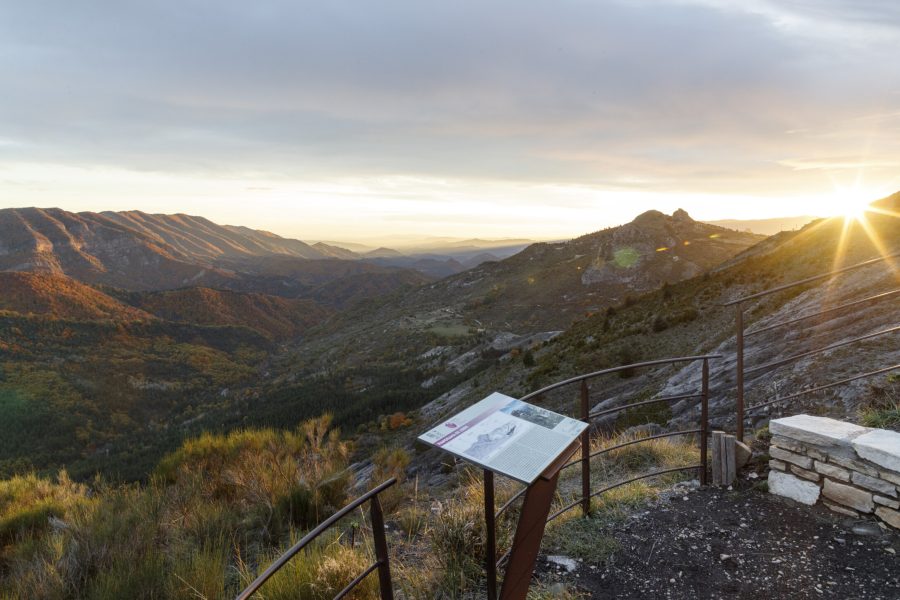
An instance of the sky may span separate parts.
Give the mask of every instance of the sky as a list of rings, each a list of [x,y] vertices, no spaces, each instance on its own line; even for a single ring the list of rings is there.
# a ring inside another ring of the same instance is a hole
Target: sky
[[[440,2],[428,0],[266,0],[26,1],[0,0],[0,207],[30,206],[200,214],[220,223],[247,225],[302,239],[357,240],[404,235],[564,238],[625,222],[644,210],[684,208],[702,220],[836,214],[849,203],[878,198],[900,190],[900,3],[895,0],[517,0]]]

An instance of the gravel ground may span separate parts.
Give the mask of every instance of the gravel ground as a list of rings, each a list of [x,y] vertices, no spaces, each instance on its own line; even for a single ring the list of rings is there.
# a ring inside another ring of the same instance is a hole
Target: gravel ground
[[[900,535],[885,531],[874,522],[843,518],[821,507],[808,507],[755,490],[727,491],[709,488],[700,490],[683,488],[664,495],[656,505],[636,513],[607,532],[621,547],[602,565],[581,564],[571,573],[544,562],[540,570],[544,581],[563,581],[596,599],[676,599],[751,598],[755,600],[840,598],[845,599],[900,600]]]

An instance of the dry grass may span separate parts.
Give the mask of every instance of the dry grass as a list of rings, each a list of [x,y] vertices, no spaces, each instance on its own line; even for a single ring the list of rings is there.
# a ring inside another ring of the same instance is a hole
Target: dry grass
[[[262,600],[330,600],[356,577],[374,562],[370,548],[346,545],[336,536],[329,536],[314,543],[294,558],[264,585],[256,597]],[[377,575],[372,573],[347,597],[356,600],[373,600],[379,597]],[[291,545],[298,540],[295,534],[285,547],[260,557],[260,566],[266,566],[273,562]],[[245,565],[240,565],[242,584],[249,584],[258,574],[257,570],[251,570]]]
[[[331,430],[328,417],[306,422],[293,432],[266,430],[236,432],[226,436],[205,435],[186,444],[162,462],[155,478],[145,485],[109,486],[98,480],[90,487],[72,483],[63,473],[55,482],[28,475],[0,483],[0,587],[7,598],[87,598],[100,600],[118,598],[178,598],[207,599],[232,597],[240,588],[238,564],[267,565],[276,555],[272,549],[312,524],[322,520],[346,502],[349,476],[346,467],[350,447]],[[318,587],[328,590],[363,561],[360,550],[337,545],[314,550],[324,562],[314,573],[297,566],[284,576],[293,582],[308,581],[309,598],[318,598]],[[358,570],[343,581],[337,592],[355,576]]]

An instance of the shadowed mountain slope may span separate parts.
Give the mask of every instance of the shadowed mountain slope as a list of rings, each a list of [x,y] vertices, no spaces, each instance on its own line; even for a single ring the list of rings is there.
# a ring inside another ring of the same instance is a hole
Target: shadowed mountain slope
[[[254,329],[274,339],[287,339],[299,336],[309,328],[319,324],[331,315],[332,311],[311,300],[285,298],[257,293],[242,293],[204,288],[186,288],[188,289],[136,294],[132,294],[133,303],[145,311],[166,320],[213,326],[240,326]]]
[[[42,273],[8,272],[0,272],[0,311],[8,311],[26,315],[31,314],[44,315],[57,319],[92,320],[152,320],[152,316],[146,312],[127,305],[91,287],[64,276]]]
[[[313,293],[326,304],[330,303],[327,293],[315,291],[324,285],[352,275],[368,274],[358,293],[352,291],[352,282],[343,283],[336,304],[345,305],[348,297],[364,295],[372,290],[391,291],[395,285],[427,281],[419,275],[398,276],[400,269],[371,264],[340,248],[323,247],[321,252],[302,242],[243,227],[219,226],[204,218],[185,215],[152,215],[140,212],[73,213],[58,209],[22,208],[0,210],[0,271],[41,272],[68,276],[84,283],[137,291],[177,289],[191,286],[263,293],[291,298],[310,297]]]

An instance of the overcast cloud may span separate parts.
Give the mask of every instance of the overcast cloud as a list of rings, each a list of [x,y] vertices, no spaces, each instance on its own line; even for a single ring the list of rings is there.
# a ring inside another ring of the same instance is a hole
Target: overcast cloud
[[[75,167],[295,182],[394,177],[585,186],[599,190],[633,190],[656,193],[789,195],[812,194],[858,177],[861,167],[868,186],[889,191],[900,184],[900,4],[894,0],[690,1],[362,1],[57,1],[0,2],[0,166],[8,170],[0,195],[16,189],[15,167],[19,164]],[[0,204],[21,204],[1,197]]]

